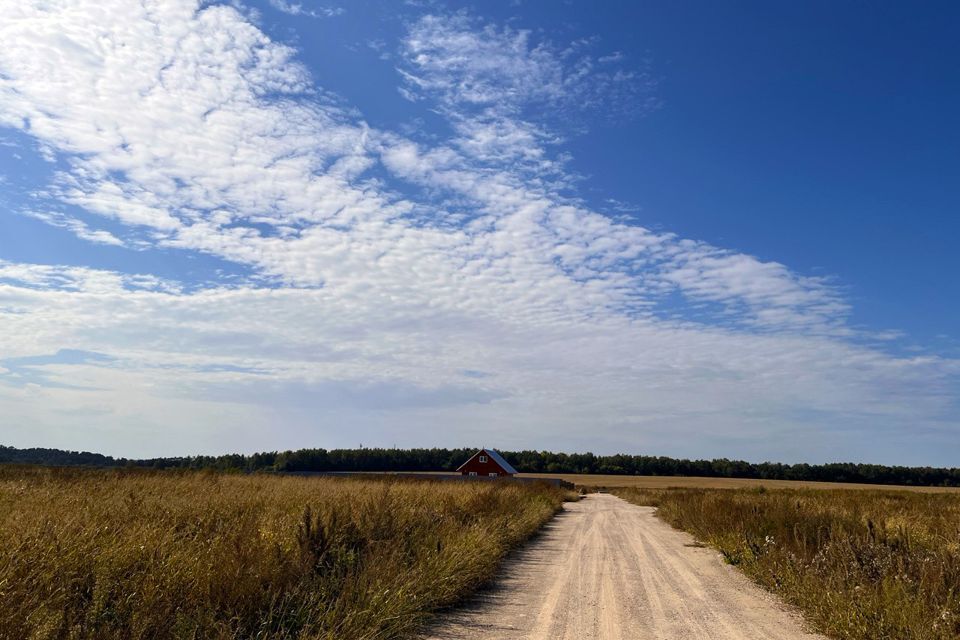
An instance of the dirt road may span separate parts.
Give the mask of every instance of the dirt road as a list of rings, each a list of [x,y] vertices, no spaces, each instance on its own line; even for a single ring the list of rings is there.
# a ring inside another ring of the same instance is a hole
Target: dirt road
[[[500,581],[464,607],[444,615],[423,638],[441,640],[688,640],[825,640],[822,636],[805,632],[799,618],[723,561],[715,551],[695,546],[692,538],[656,519],[651,508],[635,506],[608,494],[595,494],[577,503],[569,504],[534,542],[509,560]]]

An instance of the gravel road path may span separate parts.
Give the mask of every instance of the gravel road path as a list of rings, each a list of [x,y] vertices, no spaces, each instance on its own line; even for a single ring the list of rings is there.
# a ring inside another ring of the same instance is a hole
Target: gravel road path
[[[826,640],[822,636],[806,632],[798,617],[723,561],[715,551],[695,546],[692,538],[655,518],[652,508],[634,506],[612,495],[594,494],[577,503],[570,503],[530,545],[507,561],[501,580],[465,606],[441,616],[437,624],[422,637],[434,640],[694,640]]]

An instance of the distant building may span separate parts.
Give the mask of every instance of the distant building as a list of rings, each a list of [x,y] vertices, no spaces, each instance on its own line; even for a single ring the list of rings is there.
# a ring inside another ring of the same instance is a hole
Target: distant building
[[[510,477],[518,472],[494,449],[481,449],[472,456],[456,470],[465,476],[488,477]]]

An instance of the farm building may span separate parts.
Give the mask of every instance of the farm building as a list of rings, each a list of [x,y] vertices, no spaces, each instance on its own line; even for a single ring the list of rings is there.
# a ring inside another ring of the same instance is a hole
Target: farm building
[[[474,454],[456,470],[465,476],[490,477],[510,477],[517,473],[515,469],[496,451],[492,449],[481,449]]]

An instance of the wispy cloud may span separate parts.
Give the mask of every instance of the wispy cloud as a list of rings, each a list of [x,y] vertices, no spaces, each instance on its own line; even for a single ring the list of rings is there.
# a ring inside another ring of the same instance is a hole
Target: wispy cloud
[[[90,293],[111,293],[141,290],[164,291],[170,293],[181,292],[181,287],[176,283],[148,274],[129,274],[84,267],[16,263],[0,260],[0,284],[9,285],[15,288],[26,288],[50,291],[72,291]]]
[[[302,3],[285,0],[269,0],[270,5],[276,9],[284,13],[295,16],[303,16],[317,18],[328,18],[338,16],[345,13],[345,9],[341,7],[330,7],[317,5],[308,2],[306,6]]]
[[[554,110],[559,115],[602,109],[609,113],[643,113],[657,107],[653,77],[642,67],[612,66],[624,58],[607,56],[599,58],[591,52],[594,43],[588,40],[578,40],[559,47],[546,40],[537,40],[531,31],[485,22],[464,12],[454,14],[432,14],[421,17],[411,25],[403,44],[407,62],[401,69],[410,96],[430,96],[451,108],[469,107],[515,113],[531,108]]]
[[[65,381],[57,380],[58,369],[61,373],[64,368],[71,369],[77,366],[89,364],[102,365],[112,362],[112,358],[103,354],[66,349],[61,349],[54,354],[0,359],[0,382],[15,387],[24,387],[29,385],[55,389],[96,390],[88,387],[80,387]]]
[[[97,244],[122,246],[123,242],[108,231],[100,229],[92,229],[84,222],[76,218],[59,212],[47,211],[24,211],[26,215],[44,222],[52,226],[66,229],[72,232],[81,239]]]
[[[414,442],[428,443],[437,424],[457,424],[506,442],[527,443],[531,433],[549,433],[552,439],[575,440],[587,423],[596,436],[614,442],[630,437],[676,449],[657,434],[658,425],[671,425],[672,433],[711,441],[749,436],[754,454],[775,449],[784,429],[801,429],[832,444],[907,421],[941,439],[949,424],[951,377],[960,374],[958,363],[931,357],[895,358],[875,350],[824,337],[747,334],[683,323],[629,319],[599,312],[585,322],[551,308],[536,317],[440,308],[425,310],[422,302],[389,300],[379,292],[309,289],[228,289],[178,293],[149,288],[130,289],[121,274],[103,273],[65,276],[72,284],[55,288],[0,284],[0,351],[20,359],[49,353],[52,343],[111,356],[112,362],[85,362],[83,367],[44,365],[46,381],[101,390],[82,393],[49,385],[17,400],[16,408],[43,416],[55,408],[85,403],[116,406],[120,417],[110,418],[119,430],[142,418],[141,407],[163,407],[162,412],[148,417],[158,437],[168,423],[192,424],[201,416],[211,429],[250,424],[254,416],[283,415],[294,421],[299,410],[331,411],[360,425],[386,419]],[[240,422],[228,407],[240,403],[262,406]],[[333,442],[350,443],[352,431],[328,435]],[[373,418],[386,401],[395,414]],[[34,268],[47,279],[58,269]]]

